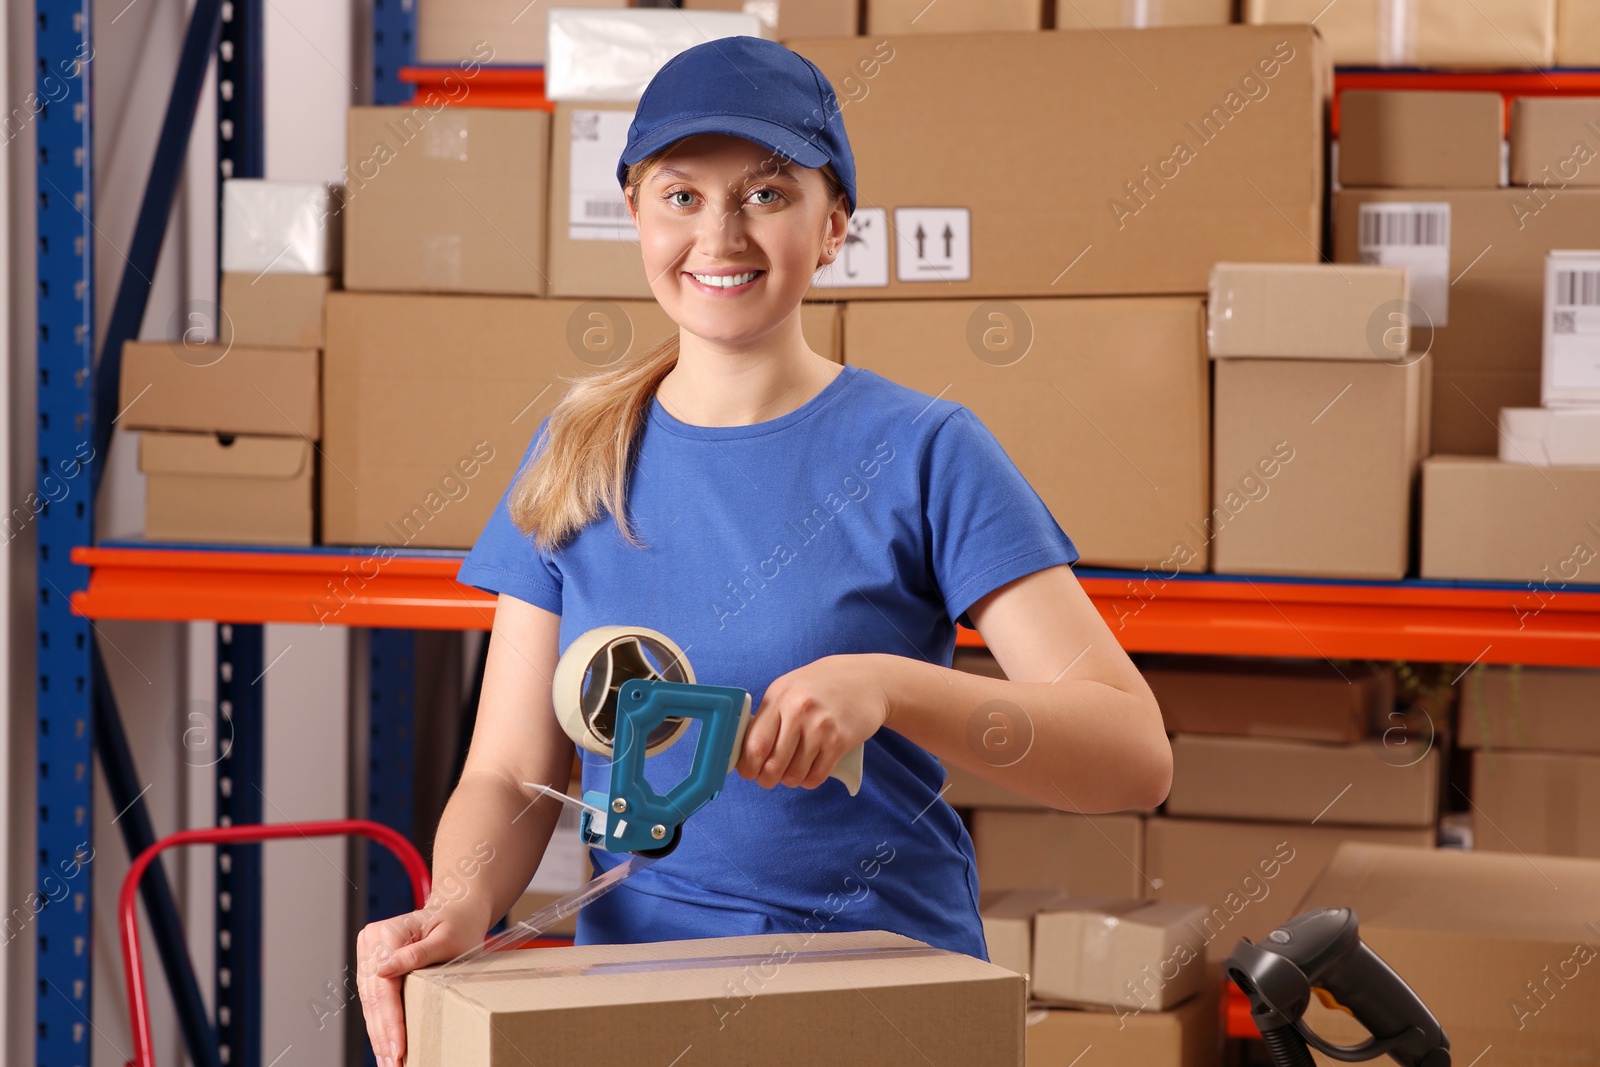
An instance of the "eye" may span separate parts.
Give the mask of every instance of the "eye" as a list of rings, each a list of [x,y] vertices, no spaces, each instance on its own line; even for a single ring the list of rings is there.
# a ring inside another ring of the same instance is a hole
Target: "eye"
[[[676,199],[679,196],[692,198],[693,194],[685,190],[675,190],[668,193],[666,198],[672,206],[681,207],[686,207],[690,205]]]
[[[770,206],[775,203],[783,195],[778,190],[768,187],[764,187],[754,191],[751,195],[756,196],[764,194],[770,194],[772,199],[759,201],[760,206]]]

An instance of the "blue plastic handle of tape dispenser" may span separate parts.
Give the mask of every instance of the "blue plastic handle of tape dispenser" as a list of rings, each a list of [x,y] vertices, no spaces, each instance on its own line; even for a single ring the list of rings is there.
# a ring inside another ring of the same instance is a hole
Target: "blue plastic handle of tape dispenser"
[[[622,684],[617,693],[609,794],[587,791],[579,829],[586,844],[616,852],[635,852],[648,856],[664,856],[677,846],[683,821],[720,794],[750,696],[741,688],[634,678]],[[657,794],[645,779],[646,738],[670,718],[699,720],[700,731],[689,773],[664,795]]]

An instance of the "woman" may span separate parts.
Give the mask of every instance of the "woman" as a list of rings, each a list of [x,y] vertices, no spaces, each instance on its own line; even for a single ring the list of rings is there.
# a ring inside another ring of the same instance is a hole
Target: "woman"
[[[525,888],[556,822],[557,804],[535,799],[521,781],[567,788],[574,749],[551,709],[551,678],[561,649],[596,625],[636,625],[664,632],[683,648],[701,682],[748,689],[756,715],[722,794],[687,821],[676,849],[579,913],[577,943],[618,943],[755,933],[885,929],[985,959],[971,840],[942,793],[944,759],[1052,807],[1094,813],[1158,804],[1170,784],[1171,754],[1153,696],[1073,577],[1074,545],[971,410],[813,353],[800,330],[800,305],[816,270],[839,256],[856,203],[854,164],[836,97],[816,66],[776,42],[736,36],[693,47],[666,63],[643,93],[618,170],[655,299],[680,327],[677,335],[633,361],[578,380],[538,428],[516,478],[459,571],[459,580],[499,594],[477,723],[465,769],[440,822],[433,859],[441,888],[427,909],[368,926],[359,939],[361,997],[379,1061],[405,1050],[399,991],[403,973],[473,947]],[[991,678],[950,670],[957,619],[977,627],[1008,678]],[[650,782],[662,791],[689,768],[693,737],[648,760]],[[856,797],[827,777],[842,755],[865,742],[864,786]],[[605,790],[606,760],[584,752],[583,788]],[[622,857],[591,849],[599,869]]]

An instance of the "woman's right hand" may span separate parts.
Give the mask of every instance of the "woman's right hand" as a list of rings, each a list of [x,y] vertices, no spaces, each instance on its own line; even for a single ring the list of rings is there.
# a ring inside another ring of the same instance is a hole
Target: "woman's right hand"
[[[402,991],[404,974],[423,966],[448,961],[466,950],[482,944],[487,930],[480,922],[447,907],[443,909],[424,908],[369,924],[360,931],[357,942],[357,986],[368,1034],[380,1067],[401,1067],[407,1050]]]

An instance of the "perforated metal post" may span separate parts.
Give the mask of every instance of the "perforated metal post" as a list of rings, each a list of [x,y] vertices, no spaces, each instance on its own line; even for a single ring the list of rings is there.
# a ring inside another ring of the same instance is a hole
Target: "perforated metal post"
[[[35,883],[23,909],[7,913],[6,939],[28,937],[35,950],[35,1059],[39,1065],[80,1067],[90,1062],[92,865],[80,866],[92,847],[92,672],[89,622],[71,613],[68,595],[86,585],[87,569],[69,562],[71,548],[91,541],[93,526],[92,472],[84,463],[103,460],[94,450],[92,389],[94,241],[92,228],[91,25],[87,0],[39,0],[34,4],[36,61],[34,93],[21,113],[36,135],[37,481],[22,518],[14,511],[7,519],[7,539],[23,535],[30,519],[37,539],[36,641],[37,777]],[[5,123],[7,140],[26,135],[13,112]]]
[[[372,629],[369,633],[369,748],[367,818],[393,828],[411,839],[413,832],[414,716],[415,688],[415,631],[405,629]],[[388,917],[410,910],[413,905],[403,872],[392,858],[369,849],[367,868],[367,922]]]
[[[372,103],[380,105],[394,105],[410,100],[414,87],[399,80],[399,68],[415,63],[415,0],[373,0],[371,13],[373,37],[373,74]]]
[[[261,848],[260,844],[220,846],[216,851],[216,972],[215,997],[218,1043],[224,1063],[232,1067],[257,1067],[261,1062]],[[263,743],[263,625],[223,624],[217,626],[216,657],[217,727],[216,810],[218,826],[264,822]]]

